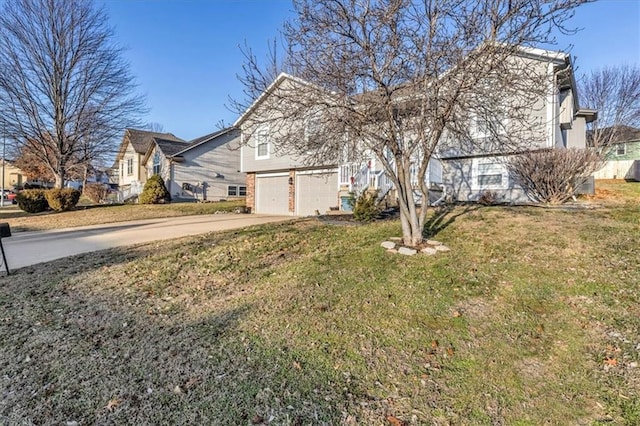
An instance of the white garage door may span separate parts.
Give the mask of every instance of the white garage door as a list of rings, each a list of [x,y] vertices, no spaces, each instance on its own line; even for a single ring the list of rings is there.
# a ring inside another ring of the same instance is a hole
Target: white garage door
[[[289,215],[288,202],[289,197],[288,176],[274,176],[264,177],[256,176],[256,213],[284,215]]]
[[[334,207],[339,205],[338,194],[338,175],[336,171],[331,173],[297,174],[296,179],[296,215],[300,216],[313,215],[318,211],[321,215],[328,211],[330,207]]]

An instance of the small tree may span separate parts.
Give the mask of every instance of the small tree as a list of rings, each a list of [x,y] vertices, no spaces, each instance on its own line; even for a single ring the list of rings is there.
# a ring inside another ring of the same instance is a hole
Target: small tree
[[[602,167],[602,156],[595,150],[571,148],[569,149],[552,149],[534,152],[514,157],[510,161],[507,166],[515,180],[533,201],[552,204],[560,204],[566,202],[575,195],[578,188],[596,171]]]
[[[168,203],[171,201],[171,197],[161,176],[156,174],[150,177],[147,181],[140,196],[139,200],[141,204],[155,204]]]

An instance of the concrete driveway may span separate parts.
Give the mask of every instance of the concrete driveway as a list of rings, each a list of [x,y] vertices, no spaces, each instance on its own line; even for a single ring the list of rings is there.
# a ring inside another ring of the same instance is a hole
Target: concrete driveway
[[[131,245],[206,233],[210,232],[244,228],[249,226],[291,220],[293,217],[251,214],[218,214],[143,220],[46,231],[16,233],[11,237],[3,239],[8,265],[11,270],[74,255],[116,247]]]

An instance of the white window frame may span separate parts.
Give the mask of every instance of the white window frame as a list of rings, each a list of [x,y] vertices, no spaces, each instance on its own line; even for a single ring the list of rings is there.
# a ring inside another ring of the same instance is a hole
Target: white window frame
[[[625,143],[621,143],[616,145],[616,156],[622,156],[626,155],[626,145]],[[620,148],[622,148],[622,152],[620,152]]]
[[[133,173],[134,165],[134,159],[131,157],[130,157],[126,159],[127,163],[127,176],[131,176],[135,173]]]
[[[471,181],[472,190],[506,190],[509,186],[509,173],[507,168],[499,158],[475,158],[472,163],[472,172]],[[501,180],[500,184],[480,184],[480,177],[485,175],[501,175]],[[490,164],[493,170],[481,174],[481,169]]]
[[[255,146],[255,160],[270,159],[270,153],[271,149],[270,145],[268,128],[259,128],[255,133],[255,137],[256,141]],[[266,153],[261,155],[260,152],[260,147],[265,145]]]
[[[471,125],[470,134],[473,139],[481,139],[491,137],[492,135],[490,128],[492,121],[485,116],[475,112],[471,114]],[[506,112],[504,111],[498,113],[496,124],[498,127],[498,134],[502,135],[506,134],[509,121]],[[499,105],[497,108],[501,110],[506,109],[506,105]],[[485,123],[485,128],[481,129],[479,124],[481,121]]]
[[[246,185],[228,185],[227,190],[227,196],[230,197],[242,197],[246,196]],[[236,194],[231,194],[231,193],[232,188],[235,193]]]
[[[162,167],[161,166],[161,158],[160,153],[156,151],[154,154],[152,168],[152,174],[155,175],[155,174],[160,175]]]

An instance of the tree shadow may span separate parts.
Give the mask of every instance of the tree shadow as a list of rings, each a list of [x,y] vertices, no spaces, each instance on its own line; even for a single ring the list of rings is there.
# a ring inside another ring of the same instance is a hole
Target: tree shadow
[[[423,231],[423,238],[432,238],[452,224],[459,217],[478,210],[484,206],[477,204],[464,204],[464,208],[458,204],[445,204],[445,205],[437,207],[433,213],[426,222]]]

